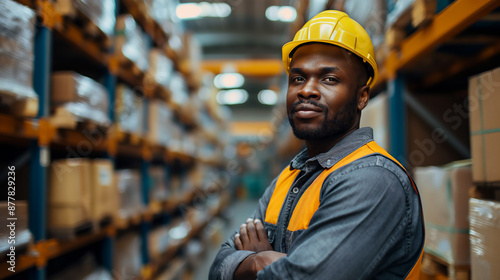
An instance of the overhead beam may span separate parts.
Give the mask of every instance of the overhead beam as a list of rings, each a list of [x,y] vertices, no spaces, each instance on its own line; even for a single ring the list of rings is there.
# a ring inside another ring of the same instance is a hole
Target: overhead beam
[[[261,32],[256,33],[244,32],[205,32],[199,33],[199,32],[194,34],[194,37],[205,47],[220,46],[249,44],[253,45],[276,46],[282,46],[286,42],[288,38],[285,33],[272,34],[268,34]]]
[[[234,68],[234,70],[243,75],[264,77],[277,76],[284,72],[284,68],[281,59],[242,59],[240,60],[206,60],[202,62],[202,69],[209,71],[215,74],[220,74],[225,67],[229,66]]]
[[[397,71],[401,69],[409,66],[419,60],[424,56],[430,53],[438,46],[454,37],[475,22],[479,20],[493,10],[500,6],[500,0],[456,0],[440,13],[436,15],[431,23],[427,26],[422,28],[403,41],[400,51],[394,50],[390,52],[386,62],[388,73],[390,78],[394,78]]]

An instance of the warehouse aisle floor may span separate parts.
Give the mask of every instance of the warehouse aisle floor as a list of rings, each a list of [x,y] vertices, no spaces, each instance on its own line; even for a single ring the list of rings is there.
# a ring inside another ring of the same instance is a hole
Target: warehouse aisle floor
[[[228,215],[229,220],[224,229],[222,237],[221,242],[224,242],[245,220],[252,215],[257,206],[258,200],[237,200],[229,206],[225,213]],[[221,244],[212,244],[208,247],[203,261],[196,270],[194,277],[194,280],[204,280],[208,279],[208,274],[212,263],[219,249]]]

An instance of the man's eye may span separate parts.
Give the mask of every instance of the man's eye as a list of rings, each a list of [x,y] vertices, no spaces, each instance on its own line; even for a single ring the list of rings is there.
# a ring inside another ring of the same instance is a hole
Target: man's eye
[[[293,77],[292,80],[292,82],[299,82],[305,80],[301,77]]]
[[[329,82],[337,82],[338,80],[336,78],[332,77],[326,77],[325,80]]]

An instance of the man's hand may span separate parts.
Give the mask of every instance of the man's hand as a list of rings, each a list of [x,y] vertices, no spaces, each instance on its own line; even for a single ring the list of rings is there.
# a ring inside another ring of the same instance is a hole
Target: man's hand
[[[246,223],[241,225],[240,229],[240,233],[235,235],[234,240],[235,245],[237,250],[245,250],[257,252],[266,251],[272,251],[273,249],[269,242],[265,229],[261,221],[257,219],[256,220],[248,219]]]
[[[239,265],[234,274],[234,279],[243,280],[253,280],[257,278],[257,274],[259,271],[264,269],[264,267],[269,265],[281,258],[286,256],[286,254],[273,251],[263,251],[258,253],[250,255]]]

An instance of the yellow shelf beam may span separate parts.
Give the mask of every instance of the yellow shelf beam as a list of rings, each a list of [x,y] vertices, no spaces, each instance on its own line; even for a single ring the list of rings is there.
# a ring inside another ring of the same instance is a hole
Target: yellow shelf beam
[[[232,60],[206,60],[202,62],[202,69],[209,71],[215,74],[221,73],[225,67],[229,66],[234,68],[234,70],[243,75],[252,76],[268,77],[277,76],[284,72],[283,64],[280,59],[236,59]]]
[[[389,78],[394,78],[397,71],[410,66],[424,56],[432,52],[439,45],[451,39],[469,26],[500,6],[500,0],[456,0],[440,13],[436,15],[431,23],[427,26],[422,28],[403,41],[400,51],[393,50],[389,54],[385,64]]]

